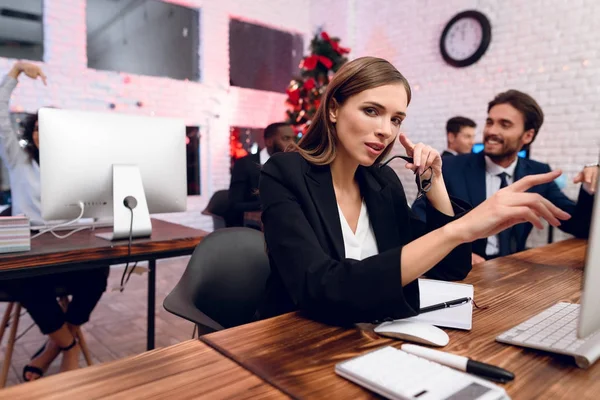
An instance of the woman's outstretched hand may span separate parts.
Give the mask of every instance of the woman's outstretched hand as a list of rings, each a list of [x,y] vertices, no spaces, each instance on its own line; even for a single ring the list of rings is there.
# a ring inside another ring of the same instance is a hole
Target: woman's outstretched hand
[[[459,235],[462,242],[471,242],[478,239],[492,236],[518,223],[529,222],[539,229],[543,228],[541,219],[545,219],[551,226],[559,226],[561,220],[568,220],[571,216],[554,205],[539,194],[525,192],[532,187],[551,182],[562,174],[561,170],[557,170],[547,173],[527,176],[499,191],[461,218],[451,223],[454,233]]]

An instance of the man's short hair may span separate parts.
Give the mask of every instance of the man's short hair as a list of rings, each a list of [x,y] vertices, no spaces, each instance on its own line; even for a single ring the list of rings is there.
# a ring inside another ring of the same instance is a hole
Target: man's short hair
[[[458,134],[463,127],[476,127],[476,123],[472,120],[468,118],[460,116],[455,117],[451,118],[447,121],[446,128],[446,132],[449,133]]]
[[[278,123],[273,123],[267,126],[264,131],[264,139],[268,139],[275,136],[276,135],[278,130],[283,127],[292,126],[288,123],[282,122],[276,122]]]
[[[534,141],[543,123],[544,115],[542,110],[538,103],[528,94],[515,90],[509,90],[499,94],[488,104],[488,113],[495,106],[501,104],[509,104],[516,109],[521,112],[524,118],[524,130],[527,131],[533,128],[534,134],[531,144]],[[530,146],[526,146],[523,148],[527,148]]]

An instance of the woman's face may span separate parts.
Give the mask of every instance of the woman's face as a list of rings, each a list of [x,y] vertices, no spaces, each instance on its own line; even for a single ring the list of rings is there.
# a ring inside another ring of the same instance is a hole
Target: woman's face
[[[348,156],[362,166],[371,166],[387,147],[395,140],[399,133],[401,124],[406,115],[407,103],[407,93],[405,87],[401,84],[390,84],[366,90],[348,98],[342,106],[334,105],[329,114],[330,119],[335,125],[337,136],[337,143],[338,154]]]
[[[38,121],[36,121],[32,135],[33,141],[36,147],[39,149],[39,128]]]

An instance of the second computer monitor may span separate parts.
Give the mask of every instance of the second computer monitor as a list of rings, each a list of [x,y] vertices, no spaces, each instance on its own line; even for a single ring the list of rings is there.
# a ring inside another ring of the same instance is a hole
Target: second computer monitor
[[[584,276],[581,300],[581,306],[578,329],[578,336],[582,338],[586,337],[594,332],[600,332],[600,292],[598,289],[600,286],[600,197],[596,192],[593,209],[592,219],[587,247],[586,261],[584,269]],[[596,188],[600,190],[600,175],[596,184]]]
[[[185,211],[187,198],[185,125],[183,120],[167,118],[47,108],[39,110],[40,167],[42,216],[45,220],[74,219],[80,214],[80,201],[84,207],[83,217],[112,217],[115,209],[113,205],[113,180],[117,166],[125,168],[125,183],[119,190],[135,192],[134,183],[128,184],[131,175],[129,171],[139,171],[149,213],[161,213]],[[117,203],[123,202],[119,197]]]

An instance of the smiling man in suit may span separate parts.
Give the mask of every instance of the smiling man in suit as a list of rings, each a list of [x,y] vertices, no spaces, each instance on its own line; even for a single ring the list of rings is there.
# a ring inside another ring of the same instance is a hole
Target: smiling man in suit
[[[443,173],[448,192],[452,196],[466,200],[474,207],[478,205],[502,188],[528,175],[550,172],[550,165],[527,159],[517,157],[518,151],[528,148],[535,139],[543,123],[544,115],[539,105],[530,95],[514,90],[510,90],[496,96],[488,105],[488,115],[483,133],[484,149],[481,153],[444,158]],[[562,222],[560,229],[578,237],[588,237],[593,200],[598,174],[598,163],[586,165],[574,179],[574,183],[582,183],[577,204],[565,196],[554,182],[537,186],[529,191],[538,193],[555,205],[570,214],[572,219]],[[494,236],[473,242],[473,264],[489,259],[514,253],[525,249],[526,240],[533,227],[531,223],[521,223]],[[425,218],[424,201],[420,199],[413,204],[413,210],[421,219]]]
[[[245,211],[256,211],[260,210],[260,201],[257,194],[261,166],[264,165],[273,154],[284,151],[294,140],[295,134],[291,125],[281,122],[269,124],[264,131],[264,140],[265,146],[258,154],[250,154],[236,161],[232,170],[229,194],[230,211],[227,220],[227,226],[243,226],[243,216]]]
[[[442,152],[442,157],[453,156],[460,154],[467,154],[471,152],[475,141],[475,131],[476,123],[472,120],[468,118],[459,116],[448,119],[446,126],[447,138],[447,149]]]

